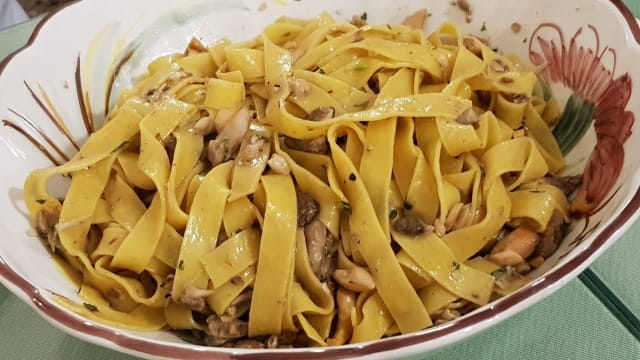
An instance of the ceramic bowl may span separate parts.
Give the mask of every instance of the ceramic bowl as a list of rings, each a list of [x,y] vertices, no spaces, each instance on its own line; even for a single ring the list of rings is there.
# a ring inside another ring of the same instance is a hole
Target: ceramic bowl
[[[470,17],[449,1],[297,0],[222,1],[218,0],[115,0],[111,1],[83,0],[46,17],[38,25],[27,46],[0,63],[0,154],[4,175],[0,177],[0,199],[3,204],[0,220],[0,282],[53,324],[75,336],[103,346],[149,358],[255,358],[290,359],[339,358],[398,358],[427,352],[475,334],[535,304],[577,276],[624,233],[637,217],[640,206],[640,158],[632,154],[640,145],[640,124],[633,122],[640,112],[640,68],[636,65],[640,54],[640,29],[631,13],[620,0],[542,0],[536,1],[468,0],[472,13]],[[579,140],[567,154],[567,173],[585,172],[585,191],[595,206],[586,217],[576,222],[556,253],[534,275],[534,280],[519,290],[451,322],[419,332],[366,343],[321,349],[253,350],[210,348],[190,345],[168,332],[138,333],[96,324],[63,309],[53,299],[53,293],[76,299],[76,289],[59,270],[40,241],[34,237],[24,205],[22,189],[25,176],[34,169],[51,166],[71,157],[89,133],[99,127],[119,88],[125,88],[144,71],[146,64],[159,55],[181,51],[194,35],[209,45],[226,36],[237,41],[254,37],[263,27],[282,15],[309,18],[325,10],[337,19],[349,21],[352,15],[367,12],[369,23],[396,23],[425,4],[431,15],[425,29],[428,33],[445,20],[458,24],[463,32],[481,36],[503,51],[540,66],[560,104],[568,103],[564,111]],[[587,118],[576,115],[577,110],[592,106],[594,116]]]

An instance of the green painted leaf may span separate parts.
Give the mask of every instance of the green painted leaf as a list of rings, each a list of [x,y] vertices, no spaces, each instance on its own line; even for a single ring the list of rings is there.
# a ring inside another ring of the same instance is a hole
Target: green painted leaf
[[[563,155],[568,154],[582,138],[590,127],[593,122],[596,108],[595,104],[589,101],[583,99],[579,96],[574,94],[569,98],[562,114],[552,132],[558,143],[561,151]]]

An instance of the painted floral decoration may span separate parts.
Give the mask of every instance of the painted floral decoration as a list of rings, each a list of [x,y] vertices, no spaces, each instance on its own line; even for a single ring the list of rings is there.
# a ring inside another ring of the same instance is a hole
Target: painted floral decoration
[[[584,170],[582,185],[572,203],[572,210],[577,213],[590,214],[596,212],[615,183],[624,165],[624,144],[631,134],[634,118],[633,112],[625,110],[632,91],[632,82],[628,72],[614,79],[616,56],[615,50],[607,47],[601,49],[598,31],[591,24],[587,27],[595,38],[595,50],[578,44],[578,40],[583,33],[583,27],[579,28],[567,43],[563,32],[557,24],[543,23],[536,28],[531,37],[529,52],[530,61],[539,68],[546,82],[561,83],[573,91],[553,131],[564,155],[568,154],[585,134],[593,122],[597,141]],[[557,34],[558,41],[544,39],[539,33],[545,29],[549,29]],[[612,57],[612,69],[606,68],[603,58],[606,54]],[[540,48],[534,51],[536,44]]]

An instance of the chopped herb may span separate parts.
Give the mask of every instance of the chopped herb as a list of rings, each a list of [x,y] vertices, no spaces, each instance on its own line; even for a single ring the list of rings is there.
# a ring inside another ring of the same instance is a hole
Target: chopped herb
[[[291,32],[288,31],[284,33],[283,36],[286,37],[287,37],[291,35]]]
[[[458,270],[460,269],[460,265],[459,263],[454,261],[452,264],[452,270]]]
[[[111,154],[113,154],[121,150],[125,147],[132,143],[132,141],[124,141],[114,149],[111,152]]]
[[[354,105],[354,107],[362,110],[366,108],[368,106],[369,102],[370,101],[367,101],[363,102],[364,103]]]
[[[507,273],[507,269],[503,267],[503,268],[498,269],[492,272],[491,271],[491,275],[495,277],[499,277],[505,275]]]
[[[324,76],[325,72],[322,68],[319,68],[318,71],[319,74],[323,74]]]
[[[343,201],[343,210],[350,215],[352,214],[352,209],[351,205],[347,202]]]
[[[411,210],[413,207],[413,206],[410,202],[406,201],[405,200],[403,207],[407,210]]]
[[[363,12],[360,17],[362,20],[366,21],[368,16],[367,17],[367,13],[365,12]]]
[[[180,270],[184,270],[184,260],[180,260],[178,265],[178,269]]]
[[[484,31],[488,30],[486,28],[486,23],[487,22],[483,21],[482,26],[480,30],[480,31]]]
[[[83,302],[84,307],[91,312],[95,312],[98,311],[98,308],[94,305],[85,302],[84,304]]]
[[[326,282],[328,280],[328,276],[324,274],[323,274],[319,276],[319,281],[322,283]]]
[[[43,204],[47,201],[43,199],[42,199],[38,199],[35,201],[39,204]]]
[[[398,212],[397,209],[393,208],[392,208],[389,213],[389,217],[392,221],[394,219],[398,216]]]
[[[390,30],[392,30],[391,25],[387,24],[386,23],[386,27]]]
[[[368,68],[368,64],[359,62],[355,65],[354,70],[358,71],[362,71]]]
[[[349,180],[351,181],[355,181],[356,179],[356,175],[353,173],[352,172],[349,176]]]

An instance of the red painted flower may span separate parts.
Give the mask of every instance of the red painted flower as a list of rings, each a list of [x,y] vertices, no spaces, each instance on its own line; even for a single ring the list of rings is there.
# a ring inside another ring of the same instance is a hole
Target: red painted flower
[[[634,117],[633,113],[625,110],[631,94],[632,86],[631,78],[626,74],[614,79],[616,60],[615,50],[606,47],[601,50],[598,32],[592,25],[588,26],[595,38],[595,49],[578,45],[578,40],[582,33],[583,28],[578,29],[567,45],[562,31],[556,24],[544,23],[537,27],[531,38],[529,52],[531,62],[540,68],[542,74],[548,82],[561,82],[574,92],[568,103],[579,104],[578,108],[567,106],[553,132],[564,154],[568,153],[584,134],[589,127],[584,124],[589,124],[595,119],[594,125],[597,141],[585,168],[581,187],[572,203],[572,211],[585,214],[593,213],[609,192],[618,178],[624,163],[624,144],[631,134]],[[552,40],[544,39],[541,33],[545,28],[558,34],[558,43]],[[613,62],[611,70],[603,64],[603,56],[610,54]],[[595,107],[594,111],[582,111],[584,107]],[[536,44],[540,47],[537,52],[533,48]]]

